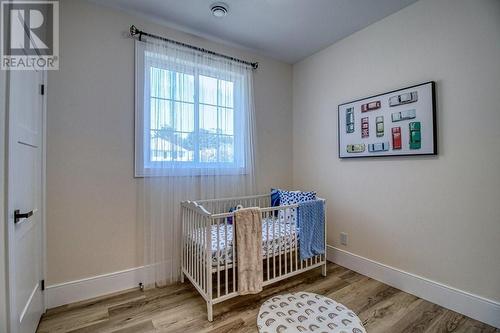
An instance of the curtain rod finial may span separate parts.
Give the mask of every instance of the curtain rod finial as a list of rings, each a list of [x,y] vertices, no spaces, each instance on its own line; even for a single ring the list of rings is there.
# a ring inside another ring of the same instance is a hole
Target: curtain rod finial
[[[135,25],[131,25],[130,28],[130,34],[133,36],[137,34],[138,32],[139,34],[139,31]]]

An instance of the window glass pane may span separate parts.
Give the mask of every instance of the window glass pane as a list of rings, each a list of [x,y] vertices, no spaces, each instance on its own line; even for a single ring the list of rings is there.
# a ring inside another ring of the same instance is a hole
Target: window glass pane
[[[185,148],[182,143],[187,140],[188,134],[171,131],[151,131],[150,152],[150,156],[151,162],[190,162],[194,161],[194,149],[189,150]]]
[[[150,96],[164,98],[171,98],[171,92],[170,77],[171,73],[170,71],[153,67],[150,67]]]
[[[150,129],[155,130],[161,129],[165,127],[173,127],[172,118],[173,117],[170,106],[171,105],[170,101],[156,98],[150,98]]]
[[[234,136],[220,135],[219,138],[219,161],[225,163],[231,162],[230,163],[234,162]]]
[[[184,132],[194,132],[194,104],[177,102],[172,102],[174,109],[174,130]]]
[[[199,156],[200,162],[211,163],[217,162],[218,148],[218,135],[212,134],[201,134],[200,132],[199,139],[199,143],[200,149]]]
[[[233,93],[233,86],[234,86],[233,82],[229,81],[219,80],[219,87],[218,91],[219,97],[219,101],[218,105],[221,106],[230,107],[232,108],[234,103],[233,98],[234,100]]]
[[[194,101],[194,79],[193,75],[186,74],[177,72],[174,72],[173,78],[174,92],[174,99],[178,101],[190,102],[193,103]]]
[[[200,132],[213,133],[217,133],[218,128],[217,123],[217,108],[214,106],[200,104],[199,108],[200,118],[199,124],[200,128]]]
[[[200,103],[215,105],[217,105],[217,79],[201,75],[199,77],[199,95]]]
[[[235,102],[235,82],[218,79],[217,73],[213,77],[189,73],[198,73],[196,67],[189,68],[185,73],[171,70],[178,67],[169,67],[170,63],[166,62],[154,67],[148,62],[145,68],[148,72],[149,80],[145,97],[149,99],[149,110],[144,114],[146,139],[150,142],[144,147],[149,149],[149,161],[145,161],[145,167],[154,167],[177,168],[177,164],[182,164],[182,168],[218,168],[220,163],[237,167],[232,163],[241,162],[238,157],[240,145],[235,146],[235,139],[242,140],[239,136],[244,134],[235,128],[235,105],[240,105]]]
[[[218,108],[219,113],[218,118],[218,123],[219,133],[233,135],[234,133],[234,128],[233,109],[225,108]]]
[[[177,149],[176,160],[179,161],[194,161],[194,145],[190,144],[194,135],[193,133],[178,133],[177,135],[177,139],[176,143],[177,145]]]

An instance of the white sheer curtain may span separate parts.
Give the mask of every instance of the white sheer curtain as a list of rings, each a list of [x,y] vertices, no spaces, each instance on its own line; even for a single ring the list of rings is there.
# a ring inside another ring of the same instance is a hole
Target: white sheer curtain
[[[136,175],[143,177],[139,182],[139,219],[144,224],[144,256],[147,272],[144,281],[146,286],[160,286],[177,281],[180,276],[180,258],[181,232],[180,201],[254,194],[255,187],[255,153],[253,87],[253,75],[251,66],[171,43],[151,39],[145,42],[136,41]]]

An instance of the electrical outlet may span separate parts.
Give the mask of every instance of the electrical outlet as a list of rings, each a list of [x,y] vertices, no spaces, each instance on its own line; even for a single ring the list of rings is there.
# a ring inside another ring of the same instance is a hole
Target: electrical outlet
[[[343,245],[347,245],[348,243],[348,234],[344,232],[341,232],[340,235],[340,243]]]

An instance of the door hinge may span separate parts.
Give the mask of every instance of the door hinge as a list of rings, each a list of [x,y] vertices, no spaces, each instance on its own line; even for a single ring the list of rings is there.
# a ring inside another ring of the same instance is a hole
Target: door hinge
[[[45,85],[43,84],[41,84],[40,89],[40,94],[43,95],[45,94]]]
[[[45,289],[45,280],[43,280],[45,279],[41,280],[41,290],[44,291]]]

